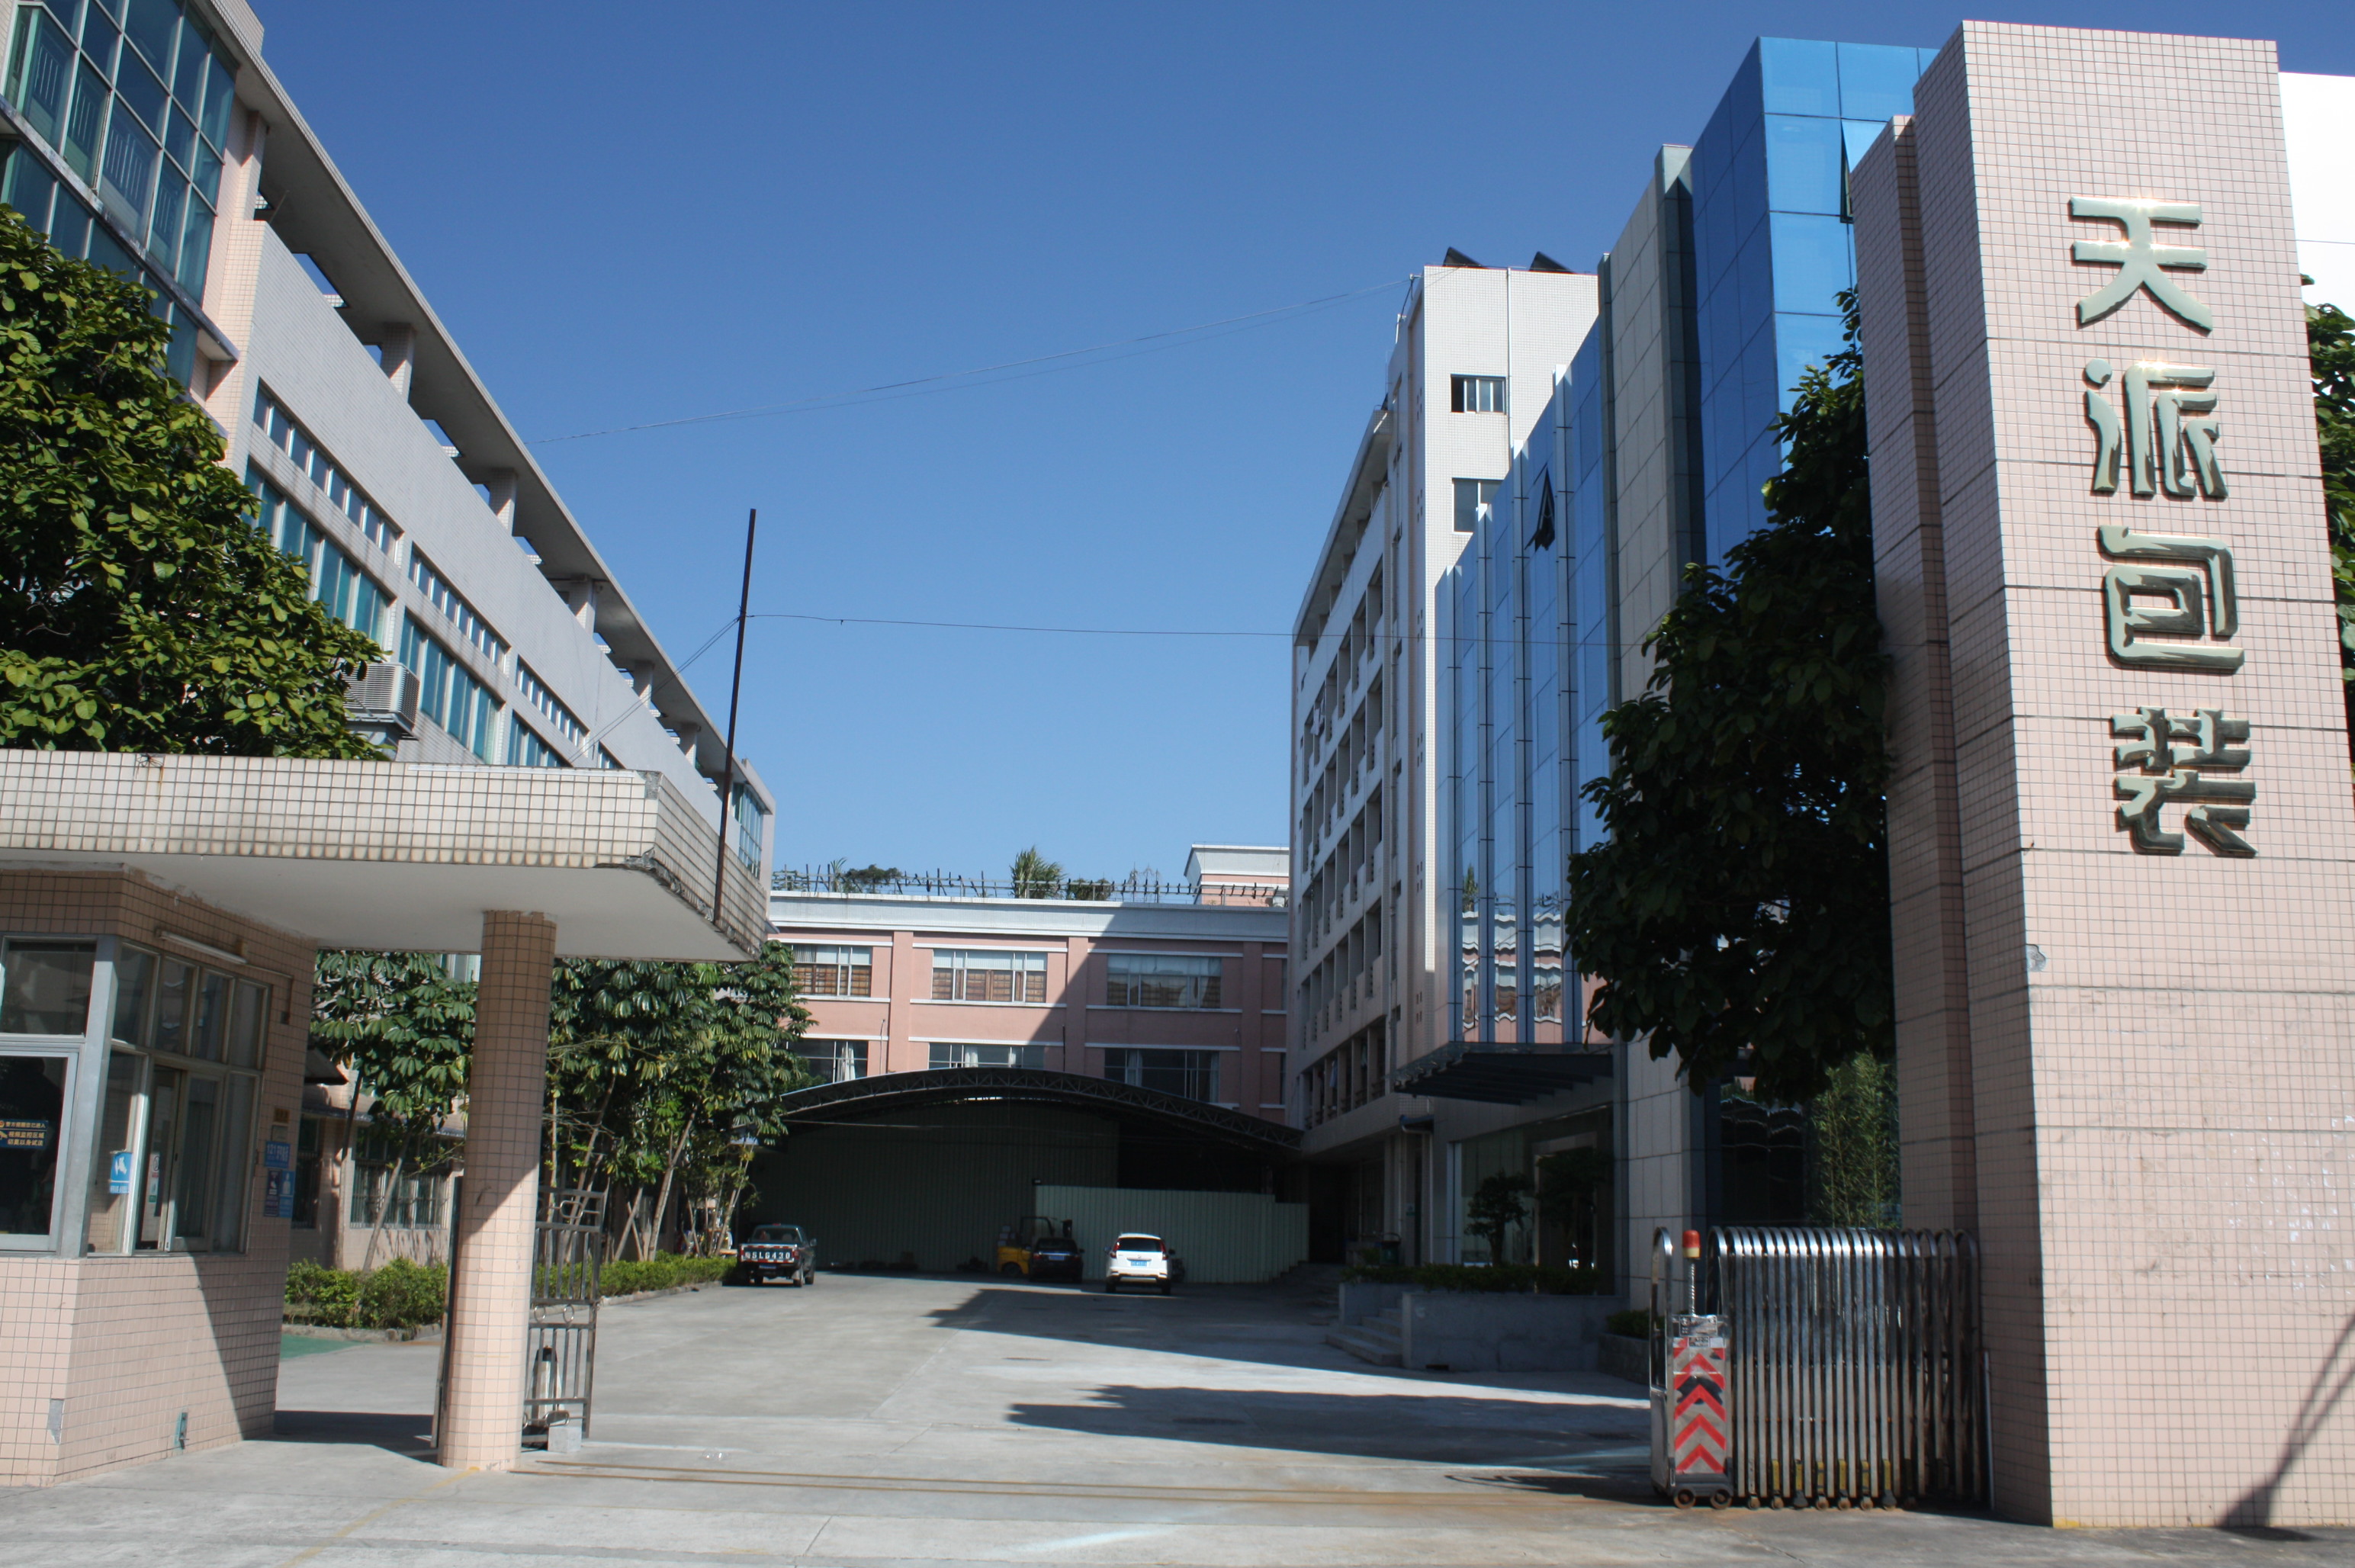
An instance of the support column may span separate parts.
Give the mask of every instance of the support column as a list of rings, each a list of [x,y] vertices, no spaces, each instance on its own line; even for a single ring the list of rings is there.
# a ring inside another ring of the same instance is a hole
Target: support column
[[[457,1219],[458,1257],[448,1329],[447,1379],[439,1437],[439,1463],[455,1468],[508,1468],[519,1450],[526,1383],[525,1349],[538,1194],[555,924],[540,914],[492,911],[485,913],[474,1049],[468,1084],[468,1125],[462,1205]]]

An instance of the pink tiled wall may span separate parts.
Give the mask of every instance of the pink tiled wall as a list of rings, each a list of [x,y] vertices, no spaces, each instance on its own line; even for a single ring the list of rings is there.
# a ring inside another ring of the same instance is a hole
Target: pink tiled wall
[[[180,1413],[187,1413],[186,1446],[192,1450],[269,1434],[273,1410],[289,1222],[261,1215],[259,1149],[282,1110],[291,1121],[297,1106],[314,951],[300,940],[175,894],[135,874],[0,871],[0,930],[119,936],[170,953],[166,932],[245,955],[241,976],[271,986],[261,1090],[250,1135],[246,1250],[240,1253],[78,1258],[79,1236],[59,1255],[0,1253],[0,1482],[43,1485],[155,1459],[174,1451]],[[59,1441],[48,1434],[51,1399],[64,1400]]]

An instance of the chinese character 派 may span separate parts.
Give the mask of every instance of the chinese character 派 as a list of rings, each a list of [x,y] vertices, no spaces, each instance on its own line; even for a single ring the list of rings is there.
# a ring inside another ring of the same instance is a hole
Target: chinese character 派
[[[2110,655],[2123,665],[2230,674],[2241,668],[2245,654],[2228,641],[2237,633],[2238,605],[2232,550],[2220,540],[2202,537],[2142,533],[2116,525],[2104,525],[2098,534],[2102,552],[2117,561],[2104,577],[2105,614]],[[2225,645],[2150,641],[2152,635],[2189,637]]]
[[[2160,269],[2203,271],[2208,263],[2204,248],[2156,244],[2152,223],[2196,226],[2202,220],[2200,204],[2141,199],[2076,197],[2069,202],[2072,218],[2115,222],[2125,229],[2125,242],[2076,240],[2071,255],[2075,262],[2118,266],[2120,272],[2105,287],[2079,300],[2077,314],[2080,326],[2092,324],[2118,308],[2142,289],[2165,309],[2202,332],[2212,331],[2213,320],[2209,308]]]
[[[2161,489],[2179,499],[2198,494],[2221,501],[2228,493],[2215,449],[2220,436],[2213,368],[2144,361],[2129,364],[2121,379],[2126,409],[2123,424],[2105,391],[2115,373],[2108,360],[2097,357],[2087,362],[2083,374],[2093,389],[2084,393],[2085,414],[2097,437],[2092,488],[2095,494],[2114,494],[2125,465],[2133,495],[2148,497]]]
[[[2257,851],[2234,830],[2248,827],[2256,786],[2246,779],[2213,777],[2202,770],[2239,770],[2248,766],[2250,731],[2249,720],[2226,718],[2220,709],[2201,709],[2188,717],[2152,706],[2110,715],[2111,734],[2121,741],[2113,750],[2115,767],[2123,770],[2114,780],[2118,826],[2128,833],[2133,848],[2139,853],[2180,854],[2186,837],[2164,829],[2159,812],[2170,803],[2185,805],[2184,827],[2216,855],[2231,858],[2253,858]]]

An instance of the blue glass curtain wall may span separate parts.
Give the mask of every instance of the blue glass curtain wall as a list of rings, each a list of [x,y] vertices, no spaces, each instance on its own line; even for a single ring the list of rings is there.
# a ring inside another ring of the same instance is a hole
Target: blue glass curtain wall
[[[1698,295],[1696,331],[1701,357],[1703,471],[1708,552],[1712,562],[1765,521],[1761,488],[1779,467],[1780,448],[1768,431],[1807,365],[1821,363],[1842,346],[1836,296],[1853,283],[1853,245],[1847,202],[1848,173],[1891,114],[1910,112],[1913,86],[1934,49],[1761,37],[1753,46],[1693,150]]]

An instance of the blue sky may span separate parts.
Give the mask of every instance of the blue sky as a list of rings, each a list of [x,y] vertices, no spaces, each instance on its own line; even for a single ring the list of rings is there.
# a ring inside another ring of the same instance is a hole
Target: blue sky
[[[1077,873],[1179,872],[1188,843],[1284,841],[1287,629],[1386,361],[1403,279],[1452,245],[1490,264],[1524,264],[1540,249],[1582,271],[1617,233],[1660,144],[1694,137],[1754,34],[1935,46],[1966,13],[1915,4],[1046,6],[559,3],[259,4],[267,57],[522,433],[535,440],[804,399],[1114,342],[1353,293],[1353,299],[1032,372],[752,418],[539,444],[540,459],[675,656],[685,657],[733,614],[745,508],[762,512],[756,613],[1277,635],[1146,637],[938,630],[767,618],[751,625],[740,743],[781,796],[780,859],[993,872],[1033,842]],[[2286,69],[2355,74],[2346,5],[2137,3],[1973,6],[1987,18],[2275,37]],[[689,672],[712,708],[726,703],[725,640]]]

